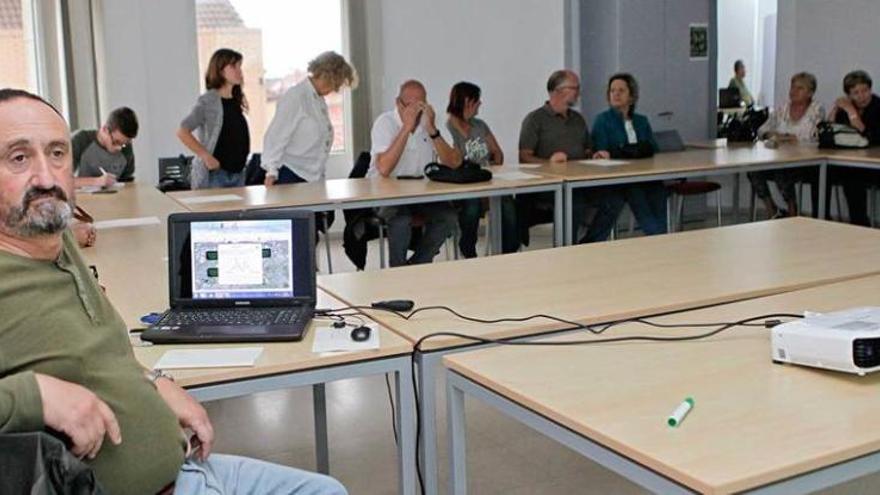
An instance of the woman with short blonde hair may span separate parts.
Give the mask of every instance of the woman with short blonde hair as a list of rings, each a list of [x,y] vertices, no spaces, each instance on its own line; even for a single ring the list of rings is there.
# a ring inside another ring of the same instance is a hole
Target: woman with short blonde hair
[[[308,77],[285,92],[278,102],[276,112],[265,134],[261,165],[266,172],[265,185],[316,181],[324,179],[326,161],[332,146],[334,133],[324,96],[338,92],[345,87],[354,88],[357,84],[357,73],[344,57],[331,51],[320,54],[308,64]]]

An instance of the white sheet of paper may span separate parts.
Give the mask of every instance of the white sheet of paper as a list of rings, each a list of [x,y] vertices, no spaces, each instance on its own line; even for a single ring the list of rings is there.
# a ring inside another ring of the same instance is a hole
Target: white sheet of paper
[[[179,198],[179,201],[186,204],[199,204],[217,202],[237,201],[242,199],[241,196],[233,194],[218,194],[214,195],[193,197]]]
[[[218,367],[250,367],[255,365],[256,361],[263,351],[263,347],[243,347],[238,348],[196,349],[178,349],[166,351],[155,365],[153,369],[211,368]]]
[[[314,336],[312,352],[317,353],[358,351],[363,350],[378,349],[380,345],[379,332],[375,326],[367,324],[371,329],[370,337],[365,341],[361,342],[357,342],[351,339],[351,332],[353,328],[349,326],[342,328],[335,328],[327,326],[313,328]]]
[[[516,170],[507,170],[493,173],[493,178],[508,180],[523,180],[539,178],[540,176],[533,174],[523,172]]]
[[[98,221],[94,223],[94,227],[99,230],[104,229],[139,226],[156,225],[160,223],[159,219],[156,217],[138,217],[134,218],[126,218]]]
[[[602,166],[613,166],[624,165],[630,162],[620,160],[602,159],[592,159],[590,160],[583,160],[579,162],[584,164]]]

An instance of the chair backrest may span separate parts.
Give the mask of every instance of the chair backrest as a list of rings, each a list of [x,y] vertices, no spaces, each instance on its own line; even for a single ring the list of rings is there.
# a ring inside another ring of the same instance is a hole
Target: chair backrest
[[[369,169],[371,161],[371,156],[369,152],[364,151],[359,154],[349,175],[349,178],[361,178],[365,177]]]
[[[248,162],[245,168],[245,185],[262,185],[265,180],[265,172],[261,167],[261,153],[252,153]]]
[[[683,151],[685,150],[685,146],[680,135],[679,136],[678,130],[670,130],[658,131],[654,132],[654,138],[658,148],[658,152],[670,152]]]
[[[164,192],[179,190],[186,190],[190,189],[190,179],[191,165],[193,157],[182,154],[176,157],[166,157],[158,159],[159,173],[159,181],[158,188]]]
[[[741,101],[741,96],[737,88],[721,88],[719,91],[719,108],[735,108],[740,107]]]

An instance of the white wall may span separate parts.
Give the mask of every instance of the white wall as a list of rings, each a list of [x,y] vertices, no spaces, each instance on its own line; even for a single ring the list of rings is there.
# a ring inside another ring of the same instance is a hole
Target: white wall
[[[194,0],[100,0],[97,10],[99,28],[97,49],[99,53],[98,74],[101,98],[100,104],[102,121],[111,109],[121,106],[129,106],[138,114],[140,130],[133,146],[136,158],[136,179],[140,182],[155,184],[158,178],[157,158],[179,154],[184,149],[174,134],[180,122],[195,102],[199,89]]]
[[[372,0],[368,17],[368,43],[370,47],[371,106],[373,117],[392,108],[400,83],[409,78],[419,79],[426,85],[429,101],[438,112],[438,127],[445,129],[445,111],[451,86],[458,81],[466,80],[481,86],[483,104],[479,114],[491,127],[505,153],[506,162],[517,162],[519,129],[524,116],[547,100],[546,81],[551,72],[563,67],[565,59],[565,8],[563,0],[442,0]]]
[[[778,23],[777,94],[787,95],[790,75],[800,71],[807,71],[814,74],[818,81],[817,99],[829,108],[836,97],[842,95],[842,78],[848,72],[855,69],[866,69],[875,81],[874,88],[876,93],[880,79],[880,59],[877,55],[877,48],[880,44],[880,31],[877,26],[880,15],[880,2],[873,0],[779,0]]]

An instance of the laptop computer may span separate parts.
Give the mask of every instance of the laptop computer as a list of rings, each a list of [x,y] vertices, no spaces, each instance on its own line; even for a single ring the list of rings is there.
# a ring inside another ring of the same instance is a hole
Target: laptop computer
[[[142,333],[142,340],[159,343],[300,341],[313,315],[316,298],[315,230],[313,213],[288,209],[209,213],[176,213],[168,217],[169,273],[169,291],[170,307],[156,323]]]

